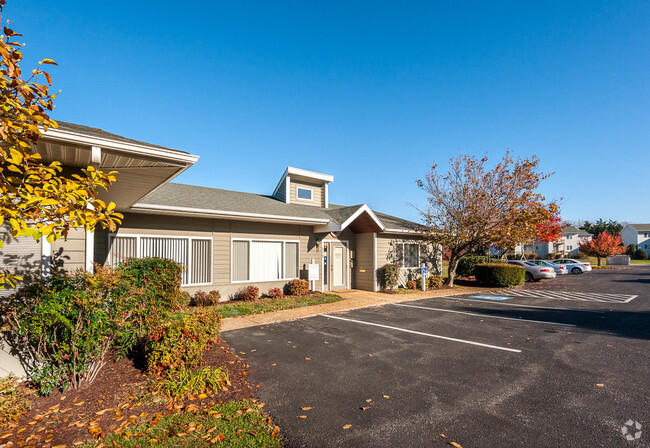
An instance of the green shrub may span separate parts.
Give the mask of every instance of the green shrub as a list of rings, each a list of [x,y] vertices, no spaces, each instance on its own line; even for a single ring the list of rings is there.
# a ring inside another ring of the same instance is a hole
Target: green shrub
[[[637,260],[646,260],[649,258],[647,253],[645,250],[641,249],[637,249],[634,257]]]
[[[113,343],[116,327],[120,324],[119,315],[116,310],[121,304],[118,284],[105,288],[104,283],[119,282],[119,275],[108,269],[102,271],[96,278],[85,272],[79,272],[73,276],[54,276],[28,285],[15,294],[2,313],[5,335],[11,346],[22,348],[35,364],[28,369],[31,378],[44,395],[57,388],[79,387],[84,381],[91,383],[104,364],[104,356]],[[110,273],[104,278],[98,278],[105,273]]]
[[[304,279],[295,279],[288,282],[285,287],[287,295],[296,296],[303,296],[309,293],[309,282]]]
[[[194,312],[178,312],[170,315],[168,319],[154,328],[150,331],[145,344],[145,354],[147,367],[150,372],[162,374],[194,368],[202,363],[204,352],[210,348],[216,341],[218,337],[221,320],[220,314],[213,310]]]
[[[272,298],[280,299],[284,297],[284,294],[281,288],[270,288],[267,294],[267,297]]]
[[[223,389],[226,385],[230,386],[227,370],[225,366],[216,368],[207,366],[194,371],[188,370],[182,370],[172,373],[164,378],[154,381],[150,388],[153,392],[163,395],[174,400],[181,400],[187,398],[191,395],[198,395],[202,393],[213,392],[217,392]]]
[[[153,257],[148,258],[130,258],[121,263],[118,267],[117,270],[126,276],[131,286],[143,289],[145,295],[148,300],[154,302],[151,306],[168,310],[176,309],[181,305],[180,300],[183,295],[180,288],[182,277],[182,266],[174,261],[168,259]]]
[[[383,289],[394,289],[398,285],[399,279],[399,264],[386,264],[380,268],[380,281]]]
[[[634,258],[635,254],[636,254],[637,248],[636,244],[631,244],[627,247],[626,254],[628,255],[632,258]]]
[[[420,284],[421,284],[421,280],[408,280],[406,284],[406,288],[412,290],[416,290],[418,289]]]
[[[122,302],[120,311],[127,319],[125,324],[120,330],[116,346],[121,356],[127,355],[143,342],[148,333],[149,329],[154,327],[164,320],[170,312],[177,309],[181,306],[189,303],[187,292],[181,290],[182,267],[171,260],[160,258],[129,258],[119,265],[116,271],[122,275],[122,282],[125,286],[124,298]]]
[[[429,276],[427,279],[427,289],[437,289],[442,287],[444,282],[442,277],[438,275],[432,275],[434,276]]]
[[[13,376],[8,376],[0,379],[0,423],[5,423],[11,420],[17,420],[19,416],[26,412],[30,409],[30,398],[35,395],[35,391],[21,385],[19,379]]]
[[[219,302],[221,297],[219,291],[213,290],[206,294],[204,291],[197,291],[192,298],[191,305],[201,307],[206,306],[211,306],[215,305]]]
[[[525,279],[525,268],[522,266],[500,263],[479,263],[474,268],[474,273],[477,281],[482,284],[488,286],[505,287],[509,287],[523,284]]]
[[[462,277],[470,277],[475,275],[474,270],[475,266],[480,263],[502,263],[503,261],[499,259],[489,257],[480,255],[468,255],[463,257],[459,260],[458,265],[456,271],[457,276]],[[521,257],[518,255],[511,255],[517,257]]]

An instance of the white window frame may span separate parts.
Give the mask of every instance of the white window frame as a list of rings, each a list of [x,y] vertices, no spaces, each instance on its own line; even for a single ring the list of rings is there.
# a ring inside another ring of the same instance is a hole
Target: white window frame
[[[187,276],[188,280],[191,280],[192,269],[191,265],[192,255],[192,240],[210,240],[210,281],[206,283],[182,283],[181,286],[199,286],[212,285],[214,281],[214,253],[212,237],[202,237],[183,235],[173,235],[135,234],[109,233],[107,252],[107,256],[109,265],[113,266],[113,261],[110,257],[110,254],[113,240],[115,237],[136,238],[136,258],[141,258],[141,249],[140,238],[159,238],[182,239],[188,240],[188,257]]]
[[[296,186],[296,198],[297,200],[313,202],[314,200],[314,192],[312,188],[300,186]],[[301,198],[299,195],[300,190],[310,191],[310,197],[309,199]]]
[[[230,253],[230,282],[233,284],[239,284],[255,282],[257,283],[268,282],[273,282],[288,281],[300,278],[300,241],[291,239],[274,239],[252,238],[231,238]],[[251,275],[252,267],[251,258],[252,242],[282,242],[282,278],[278,279],[260,280],[251,280]],[[248,280],[239,280],[235,281],[233,278],[233,265],[234,261],[233,252],[233,241],[244,241],[249,243],[249,249],[248,254],[249,258],[248,269]],[[285,272],[285,265],[286,243],[298,243],[298,277],[286,277]]]
[[[409,242],[401,241],[395,243],[395,246],[402,245],[402,260],[398,261],[401,270],[405,270],[418,268],[422,267],[419,264],[421,264],[421,243],[415,242]],[[404,244],[416,245],[418,249],[418,254],[417,256],[418,262],[418,266],[407,267],[403,266],[405,263],[405,251]]]

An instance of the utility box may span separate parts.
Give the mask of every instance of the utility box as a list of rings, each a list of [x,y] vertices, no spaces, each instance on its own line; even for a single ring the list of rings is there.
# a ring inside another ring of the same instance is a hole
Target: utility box
[[[627,255],[609,255],[611,256],[607,256],[606,261],[607,265],[630,265],[630,257]]]

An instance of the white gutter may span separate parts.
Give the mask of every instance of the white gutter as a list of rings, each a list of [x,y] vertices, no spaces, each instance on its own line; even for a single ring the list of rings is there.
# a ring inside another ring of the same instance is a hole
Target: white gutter
[[[240,212],[206,209],[185,207],[169,206],[154,204],[149,204],[135,203],[128,211],[132,212],[155,213],[178,215],[186,215],[210,217],[215,218],[240,220],[278,222],[285,223],[313,224],[316,225],[329,223],[328,219],[297,217]]]
[[[167,149],[132,143],[123,142],[104,138],[86,135],[58,129],[49,128],[47,131],[42,131],[43,137],[52,140],[74,143],[91,146],[97,146],[106,149],[120,151],[125,151],[132,155],[136,155],[180,162],[186,164],[193,164],[200,158],[198,156]]]

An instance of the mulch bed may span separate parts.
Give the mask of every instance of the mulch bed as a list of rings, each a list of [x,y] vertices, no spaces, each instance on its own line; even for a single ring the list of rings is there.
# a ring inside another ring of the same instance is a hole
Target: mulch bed
[[[0,427],[0,447],[39,447],[48,448],[79,445],[84,441],[109,434],[111,429],[121,425],[136,424],[157,413],[163,414],[189,407],[201,409],[223,403],[254,398],[255,394],[247,379],[248,365],[236,355],[222,339],[204,355],[204,366],[227,366],[231,386],[203,399],[191,397],[183,403],[179,402],[174,404],[148,393],[147,385],[150,379],[136,361],[124,358],[116,361],[114,353],[110,355],[106,364],[93,383],[76,390],[70,389],[63,393],[57,391],[48,396],[35,398],[28,413],[23,415],[15,422],[6,423]]]

